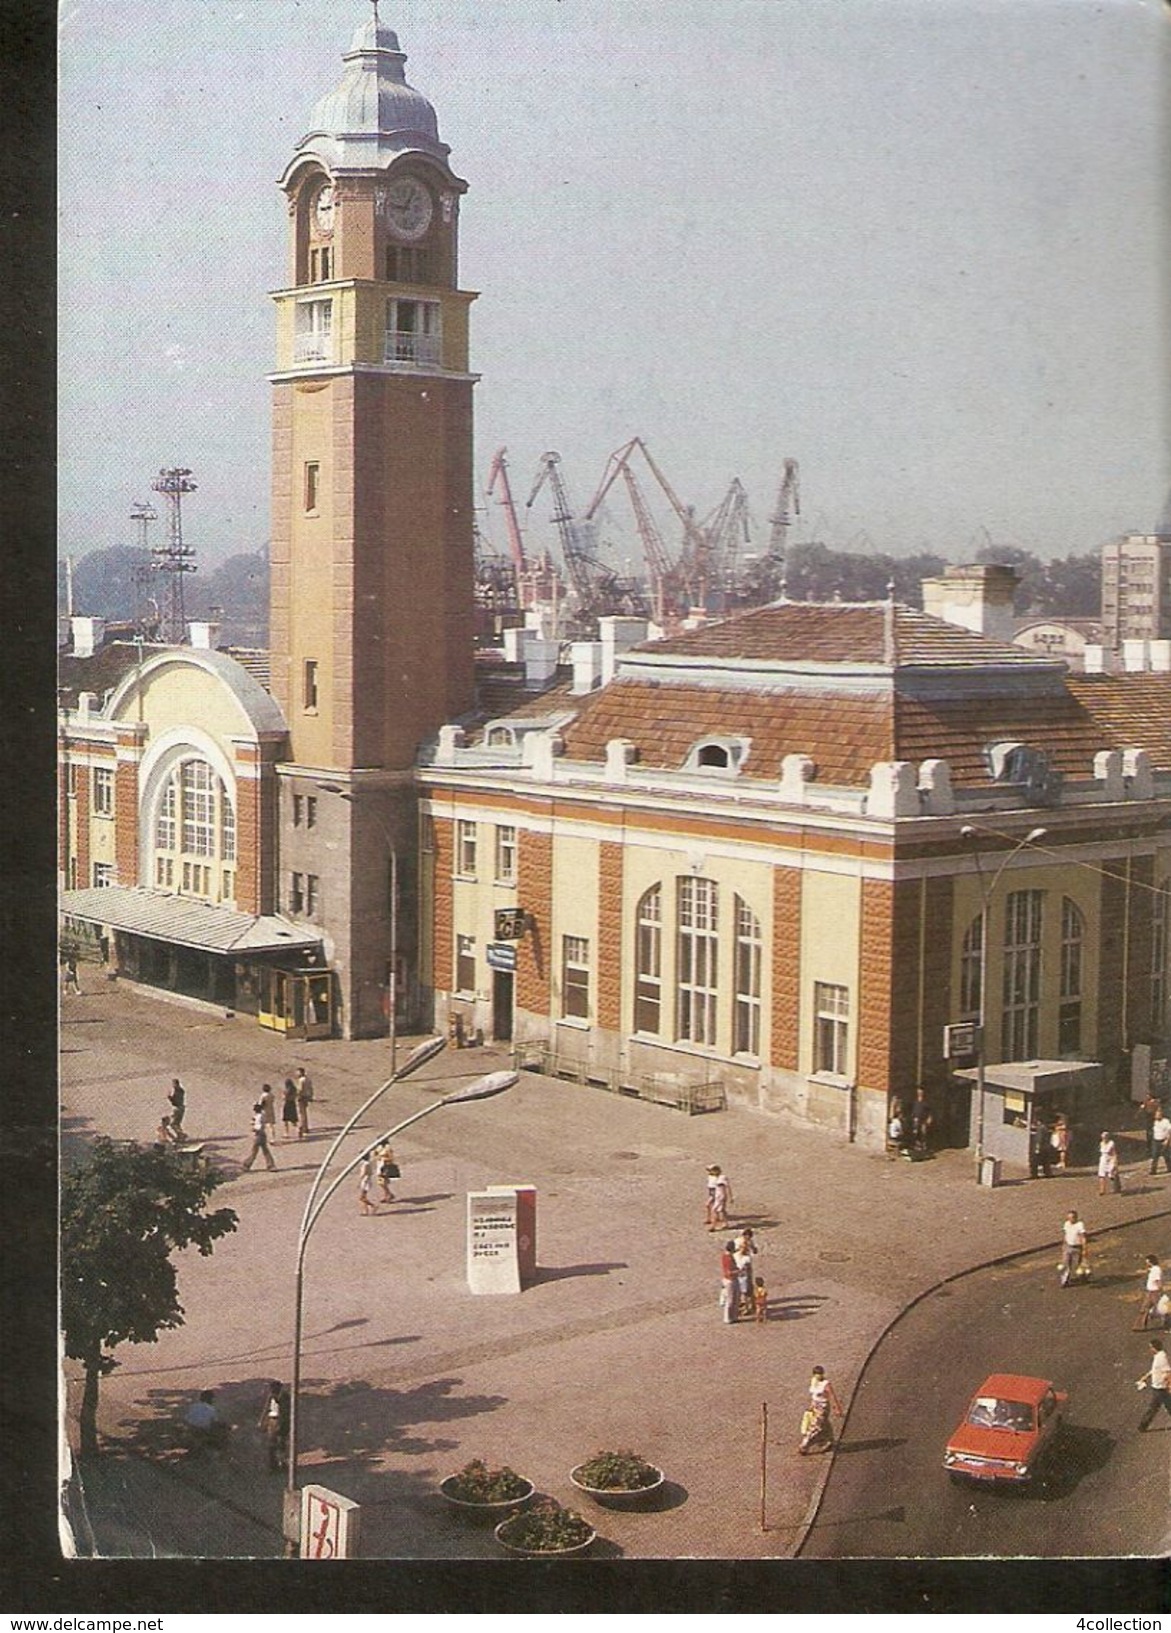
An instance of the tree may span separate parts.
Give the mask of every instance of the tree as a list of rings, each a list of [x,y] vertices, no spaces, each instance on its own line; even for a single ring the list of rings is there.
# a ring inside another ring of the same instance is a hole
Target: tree
[[[61,1309],[66,1355],[83,1363],[85,1380],[80,1417],[81,1453],[97,1454],[97,1415],[100,1379],[119,1364],[109,1352],[122,1343],[156,1342],[160,1331],[182,1325],[184,1312],[177,1295],[177,1276],[170,1257],[173,1251],[195,1245],[203,1256],[211,1253],[215,1241],[237,1229],[237,1214],[228,1207],[206,1212],[205,1203],[226,1177],[201,1156],[167,1148],[117,1144],[102,1136],[95,1141],[90,1157],[65,1176],[61,1198]]]

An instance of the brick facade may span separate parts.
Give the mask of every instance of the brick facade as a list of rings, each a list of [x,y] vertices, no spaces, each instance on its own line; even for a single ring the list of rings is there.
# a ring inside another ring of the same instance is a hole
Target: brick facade
[[[895,923],[894,886],[888,881],[863,879],[861,896],[860,959],[856,1079],[860,1088],[889,1093],[892,1084],[895,1023],[893,1015],[892,967]]]
[[[930,877],[925,881],[926,897],[921,947],[922,953],[916,952],[916,968],[921,970],[922,991],[921,1010],[921,1039],[917,1054],[918,1077],[921,1086],[943,1088],[951,1083],[951,1067],[942,1054],[943,1028],[956,1017],[950,986],[950,950],[953,946],[954,882],[950,877]]]
[[[139,783],[137,758],[125,759],[120,756],[115,771],[114,807],[115,811],[115,846],[117,883],[122,886],[133,886],[153,882],[139,877]],[[133,737],[129,738],[129,746],[120,735],[119,747],[130,746],[133,750]]]
[[[795,868],[776,868],[773,872],[773,941],[771,1002],[771,1065],[796,1072],[799,1066],[800,1000],[801,871]]]
[[[266,910],[260,906],[260,877],[264,852],[261,828],[261,786],[254,776],[237,778],[236,789],[237,800],[236,821],[237,828],[235,897],[237,910],[248,913],[259,913]]]
[[[92,769],[86,765],[77,765],[75,776],[75,799],[74,806],[76,830],[75,837],[75,848],[77,863],[77,883],[80,888],[88,888],[92,883],[90,867],[90,836]]]
[[[517,948],[516,1002],[519,1009],[546,1016],[550,1007],[550,974],[552,914],[552,839],[549,834],[521,831],[518,835],[518,899],[529,915],[529,927]]]
[[[623,966],[623,870],[624,848],[620,843],[604,842],[599,847],[599,918],[597,934],[597,984],[596,1019],[599,1027],[617,1032],[621,1029],[621,973]]]

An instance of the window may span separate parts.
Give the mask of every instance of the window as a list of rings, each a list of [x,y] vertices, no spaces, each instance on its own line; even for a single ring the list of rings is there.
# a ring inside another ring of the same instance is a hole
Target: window
[[[320,463],[316,461],[305,462],[304,471],[304,510],[309,513],[314,513],[318,510],[320,482]]]
[[[206,761],[191,758],[175,766],[160,791],[153,824],[154,849],[153,878],[156,888],[173,889],[178,879],[181,891],[214,898],[213,881],[225,877],[214,864],[235,862],[237,855],[237,829],[234,805],[227,786]]]
[[[477,857],[477,833],[475,821],[460,819],[457,823],[456,854],[456,870],[458,874],[468,877],[474,877],[476,873]]]
[[[457,935],[456,967],[456,992],[474,994],[476,975],[475,940],[472,936]]]
[[[155,877],[156,885],[163,888],[172,888],[174,879],[174,862],[173,858],[160,855],[156,856]]]
[[[429,251],[421,246],[393,246],[388,246],[386,259],[387,281],[417,284],[428,284],[433,282],[432,262]]]
[[[106,862],[93,862],[91,875],[93,888],[107,888],[114,886],[114,864]]]
[[[161,797],[156,818],[155,839],[156,850],[165,851],[174,851],[176,847],[177,832],[176,827],[177,794],[177,780],[173,777],[168,780]]]
[[[221,879],[221,900],[229,901],[234,898],[234,871],[230,869],[223,869]]]
[[[220,855],[223,862],[234,862],[236,858],[236,823],[233,803],[225,788],[220,783],[220,816],[221,822]]]
[[[306,826],[309,830],[315,828],[317,819],[317,800],[316,796],[306,796],[305,803],[305,818]]]
[[[318,660],[307,659],[304,663],[303,680],[303,707],[305,711],[316,711],[318,707]]]
[[[66,784],[66,792],[69,797],[75,797],[77,789],[77,767],[75,762],[71,761],[66,766],[65,782]]]
[[[296,324],[294,357],[296,362],[333,361],[332,324],[333,300],[325,299],[299,301],[296,310]]]
[[[319,877],[311,873],[307,873],[305,877],[305,912],[308,917],[316,917],[319,906]]]
[[[181,775],[182,847],[184,854],[203,857],[214,855],[213,786],[213,773],[205,760],[190,760],[183,763]]]
[[[297,793],[292,793],[292,820],[294,828],[302,826],[304,805],[303,800],[303,796]]]
[[[93,772],[92,787],[92,808],[95,815],[112,815],[114,808],[114,774],[112,768],[95,768]]]
[[[512,826],[498,826],[496,830],[496,881],[502,883],[514,883],[516,879],[516,829]]]
[[[676,1037],[678,1041],[714,1045],[716,1038],[718,959],[717,917],[718,911],[718,887],[713,880],[685,876],[678,880],[677,989]]]
[[[743,900],[736,897],[735,985],[733,1028],[733,1051],[758,1057],[760,1050],[761,987],[762,942],[759,920]]]
[[[562,1017],[589,1020],[589,943],[586,938],[565,935],[562,944]]]
[[[814,1071],[844,1078],[848,1075],[848,1048],[849,994],[846,986],[817,982],[814,986]]]
[[[291,872],[290,879],[289,909],[293,914],[298,915],[303,914],[305,901],[304,875],[299,872]]]
[[[661,1003],[662,907],[662,891],[658,884],[646,891],[638,904],[636,924],[634,1030],[657,1035],[660,1031]]]
[[[1168,930],[1171,923],[1171,881],[1164,881],[1156,890],[1152,904],[1151,999],[1151,1017],[1153,1030],[1161,1036],[1165,1030],[1168,999],[1168,957],[1169,943]]]
[[[1062,934],[1058,1029],[1058,1054],[1062,1057],[1078,1053],[1081,1046],[1081,1004],[1083,984],[1083,950],[1085,923],[1082,913],[1072,899],[1065,897],[1062,906]]]
[[[971,922],[964,936],[961,952],[960,993],[960,1013],[963,1018],[979,1020],[982,1012],[984,917],[982,912]]]
[[[705,744],[698,750],[697,759],[697,764],[702,767],[728,768],[730,762],[728,748],[715,744]]]
[[[1043,891],[1015,891],[1007,896],[1005,926],[1003,989],[1002,1054],[1009,1061],[1034,1059],[1037,1054],[1041,967],[1041,943]]]
[[[385,355],[388,362],[437,366],[441,359],[440,310],[439,302],[429,301],[390,299],[387,304],[387,318]]]

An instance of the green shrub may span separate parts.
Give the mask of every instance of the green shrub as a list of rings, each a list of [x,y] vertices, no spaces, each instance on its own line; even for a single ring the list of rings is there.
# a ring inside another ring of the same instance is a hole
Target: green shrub
[[[496,1470],[490,1470],[482,1459],[472,1459],[464,1468],[443,1483],[448,1494],[460,1501],[471,1503],[489,1503],[510,1501],[524,1497],[531,1490],[531,1484],[506,1466]]]
[[[593,1529],[577,1512],[565,1508],[552,1499],[546,1499],[507,1521],[498,1529],[502,1539],[510,1545],[534,1552],[554,1552],[583,1545],[593,1537]]]
[[[598,1452],[572,1472],[581,1485],[598,1490],[613,1491],[638,1491],[654,1485],[661,1478],[661,1471],[630,1450]]]

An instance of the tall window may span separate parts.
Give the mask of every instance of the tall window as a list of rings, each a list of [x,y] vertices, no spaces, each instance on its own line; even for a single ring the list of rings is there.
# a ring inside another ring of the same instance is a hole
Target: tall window
[[[93,862],[91,875],[93,888],[108,888],[114,886],[114,864],[106,862]]]
[[[387,362],[437,366],[441,359],[440,306],[436,301],[393,299],[387,301],[386,347],[385,354]]]
[[[1153,1030],[1161,1036],[1165,1031],[1168,1000],[1168,973],[1169,927],[1171,923],[1171,880],[1163,882],[1156,890],[1152,903],[1151,1002],[1151,1017]]]
[[[516,867],[517,845],[515,827],[503,825],[496,828],[496,860],[495,875],[498,883],[514,883],[516,879]]]
[[[760,1051],[761,986],[762,943],[759,920],[743,900],[736,897],[735,983],[733,1039],[734,1052],[758,1056]]]
[[[214,863],[235,863],[237,850],[237,828],[233,801],[225,784],[206,761],[194,758],[181,762],[171,772],[160,791],[153,824],[154,856],[152,870],[155,886],[218,900],[228,900],[234,888],[234,872],[215,867]]]
[[[185,854],[202,857],[213,856],[215,847],[213,773],[205,760],[190,760],[183,763],[181,778],[182,849]]]
[[[814,1071],[844,1077],[848,1075],[849,992],[846,986],[817,982],[814,986]]]
[[[589,941],[585,938],[567,935],[562,940],[562,1017],[589,1020]]]
[[[304,912],[305,904],[305,884],[303,872],[295,871],[290,874],[290,885],[289,910],[295,915],[300,915]]]
[[[178,787],[176,779],[172,776],[168,781],[161,796],[156,817],[155,844],[157,850],[174,852],[177,848],[176,841],[177,836],[176,821]]]
[[[220,808],[220,853],[222,862],[236,862],[236,823],[234,806],[230,798],[221,789]]]
[[[305,876],[305,912],[308,917],[316,917],[319,909],[319,876],[307,872]]]
[[[1085,926],[1083,914],[1070,898],[1064,897],[1062,907],[1062,936],[1058,1026],[1058,1054],[1063,1057],[1077,1053],[1081,1047],[1081,1020],[1083,985],[1083,949]]]
[[[467,935],[458,935],[456,953],[456,991],[463,993],[474,993],[476,976],[475,938]]]
[[[114,808],[114,771],[108,768],[95,768],[93,772],[92,787],[92,808],[95,815],[112,815]]]
[[[651,1034],[659,1034],[661,1017],[662,889],[657,884],[644,893],[638,905],[636,925],[634,1031]]]
[[[313,299],[299,302],[296,308],[295,362],[333,361],[332,321],[333,302],[329,299]]]
[[[475,877],[477,862],[477,830],[475,821],[461,819],[457,822],[456,845],[456,870],[459,875],[467,877]]]
[[[677,986],[676,1040],[714,1046],[716,1040],[718,960],[718,888],[714,880],[682,876],[678,881]]]
[[[303,706],[306,711],[315,711],[318,707],[319,698],[318,675],[318,660],[307,659],[304,663],[303,676]]]
[[[1041,940],[1044,892],[1036,890],[1010,892],[1006,901],[1003,988],[1002,1050],[1006,1061],[1035,1059],[1037,1054],[1041,972]]]
[[[305,462],[304,471],[304,508],[306,512],[316,512],[318,508],[320,480],[320,463],[316,461]]]
[[[960,1014],[964,1019],[979,1020],[982,1008],[984,921],[982,912],[973,919],[964,936],[961,952],[960,995]]]

